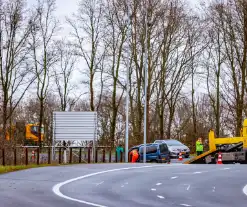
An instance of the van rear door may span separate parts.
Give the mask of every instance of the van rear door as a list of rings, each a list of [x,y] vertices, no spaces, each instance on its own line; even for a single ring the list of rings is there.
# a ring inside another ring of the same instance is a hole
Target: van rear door
[[[159,146],[161,159],[164,160],[169,160],[169,155],[170,157],[169,153],[169,150],[167,145],[164,143],[160,144]]]

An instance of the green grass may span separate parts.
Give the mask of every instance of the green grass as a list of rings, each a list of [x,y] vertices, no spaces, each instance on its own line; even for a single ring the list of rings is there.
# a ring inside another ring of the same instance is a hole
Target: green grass
[[[68,163],[64,164],[65,163],[61,164],[42,164],[38,165],[34,164],[26,165],[8,166],[4,166],[0,165],[0,174],[2,174],[10,172],[18,171],[28,169],[41,167],[56,166],[62,166],[73,165],[77,165],[88,164],[88,163],[81,162],[83,163],[70,163],[72,164]],[[93,162],[89,163],[89,164],[105,164],[108,162],[102,163],[104,162],[98,162],[96,163]],[[116,162],[112,162],[113,165]],[[110,163],[109,163],[107,164],[112,164]]]
[[[58,166],[58,164],[42,164],[38,165],[32,164],[34,165],[25,165],[9,166],[2,166],[1,164],[0,169],[0,174],[11,172],[22,170],[33,168],[43,167],[52,166]]]

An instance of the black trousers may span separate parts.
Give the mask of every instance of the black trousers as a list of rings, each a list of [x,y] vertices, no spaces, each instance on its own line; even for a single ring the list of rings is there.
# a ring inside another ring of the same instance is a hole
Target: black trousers
[[[198,157],[200,155],[203,154],[203,151],[197,151],[197,153],[196,151]]]

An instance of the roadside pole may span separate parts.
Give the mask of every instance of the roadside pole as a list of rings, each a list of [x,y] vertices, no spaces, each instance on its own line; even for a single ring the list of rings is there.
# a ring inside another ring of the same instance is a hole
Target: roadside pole
[[[145,33],[146,43],[145,54],[145,58],[144,77],[145,78],[144,85],[145,100],[144,107],[144,140],[143,157],[143,163],[146,163],[146,148],[147,130],[147,82],[148,76],[147,78],[148,56],[148,36],[147,38],[148,31],[147,29],[148,25],[147,20],[148,22],[148,10],[147,1],[145,1]]]
[[[126,85],[126,118],[125,141],[125,162],[128,163],[128,156],[129,138],[129,134],[128,130],[129,126],[129,76],[130,58],[130,54],[131,48],[128,48],[127,51],[127,64]],[[127,16],[126,20],[127,26],[127,44],[129,39],[130,40],[131,31],[130,28],[130,5],[129,0],[127,0]]]
[[[52,161],[55,161],[56,159],[55,143],[55,122],[56,122],[54,113],[52,113],[53,115],[53,129],[52,144]]]

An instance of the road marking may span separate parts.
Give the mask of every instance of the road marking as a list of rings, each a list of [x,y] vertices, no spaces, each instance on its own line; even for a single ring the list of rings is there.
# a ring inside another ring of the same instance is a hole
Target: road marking
[[[165,198],[163,196],[157,195],[158,198],[163,199]]]
[[[215,192],[215,188],[214,186],[212,191]]]
[[[223,168],[225,169],[221,169],[224,170],[229,170],[231,168]]]
[[[152,188],[151,191],[156,191],[156,189]]]
[[[170,178],[172,179],[176,179],[178,177],[176,176],[172,177]]]
[[[203,172],[195,172],[192,174],[201,174]]]
[[[120,186],[123,187],[124,187],[124,185]]]
[[[67,196],[62,193],[61,194],[60,188],[65,185],[70,183],[73,182],[90,177],[106,173],[120,171],[134,169],[150,168],[157,167],[167,167],[184,166],[188,166],[190,165],[178,164],[173,164],[171,165],[152,165],[136,167],[130,167],[114,169],[102,171],[85,175],[68,180],[65,181],[57,184],[54,186],[53,187],[53,192],[58,196],[65,199],[81,203],[86,204],[91,206],[100,207],[108,207],[103,205],[102,205],[77,199]]]
[[[247,184],[243,189],[243,193],[247,196]]]
[[[96,184],[96,186],[100,185],[104,183],[104,181],[101,182]]]
[[[190,207],[192,205],[186,204],[180,204],[181,206],[185,206]]]
[[[191,189],[190,188],[190,185],[188,185],[187,190]]]
[[[156,184],[157,186],[162,185],[162,183],[158,183]]]

